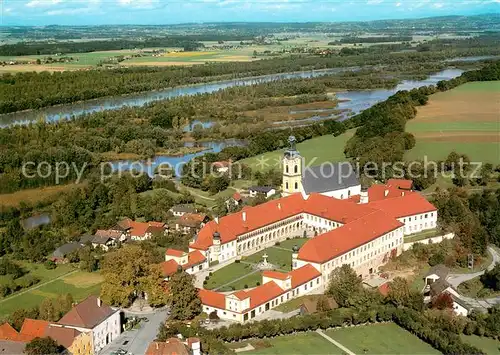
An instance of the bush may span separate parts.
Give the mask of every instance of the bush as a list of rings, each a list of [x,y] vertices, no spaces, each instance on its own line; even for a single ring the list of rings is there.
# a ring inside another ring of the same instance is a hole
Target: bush
[[[9,295],[12,292],[9,286],[4,284],[0,284],[0,297],[5,297]]]
[[[44,264],[45,268],[49,270],[55,269],[57,266],[55,262],[51,260],[47,260]]]
[[[212,272],[209,272],[209,276],[212,276]],[[208,278],[208,277],[207,276],[207,278]]]
[[[260,282],[256,282],[256,286],[260,286]]]
[[[280,242],[278,240],[275,244],[275,246],[280,246]]]
[[[40,279],[32,275],[29,275],[29,274],[15,280],[15,282],[17,286],[16,288],[18,289],[27,288],[32,286],[36,284],[40,281]]]
[[[244,288],[247,289],[248,287],[247,283],[246,285],[245,283]]]
[[[240,263],[240,260],[237,259],[233,262],[237,263]]]

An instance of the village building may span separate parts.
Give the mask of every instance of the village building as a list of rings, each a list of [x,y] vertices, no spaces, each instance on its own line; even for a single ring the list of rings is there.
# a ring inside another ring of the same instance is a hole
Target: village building
[[[212,167],[214,170],[215,171],[219,173],[227,173],[229,170],[231,166],[231,161],[219,161],[212,163]]]
[[[210,220],[206,214],[190,213],[185,213],[175,221],[175,230],[184,233],[182,234],[196,233]]]
[[[197,212],[195,208],[193,206],[187,205],[175,205],[169,209],[169,213],[170,211],[174,217],[180,217],[187,213],[195,213]]]
[[[190,252],[186,252],[174,249],[167,249],[165,253],[165,261],[161,263],[161,267],[164,277],[166,281],[176,272],[179,270],[183,270],[190,274],[193,274],[208,268],[209,266],[208,260],[206,258],[201,252],[196,250]]]
[[[120,310],[111,308],[109,305],[104,304],[101,299],[95,296],[90,296],[75,306],[56,323],[51,326],[69,328],[75,330],[81,333],[90,333],[93,353],[97,353],[108,344],[117,338],[121,332],[121,319]]]
[[[162,222],[156,222],[152,221],[148,222],[142,222],[134,221],[128,218],[126,218],[116,223],[118,224],[114,227],[110,229],[114,231],[119,232],[125,235],[127,239],[139,241],[147,240],[152,238],[153,234],[160,233],[166,233],[167,226]]]
[[[243,203],[243,199],[240,193],[236,192],[231,196],[225,202],[227,209],[230,210],[231,208],[232,207],[236,207],[242,204]]]
[[[260,194],[264,196],[267,199],[276,194],[276,189],[270,186],[253,186],[248,188],[249,196],[251,197],[255,197]]]
[[[184,341],[178,338],[170,338],[163,342],[155,341],[149,344],[148,348],[145,354],[148,355],[173,355],[171,354],[180,355],[201,355],[201,342],[199,338],[190,337]]]

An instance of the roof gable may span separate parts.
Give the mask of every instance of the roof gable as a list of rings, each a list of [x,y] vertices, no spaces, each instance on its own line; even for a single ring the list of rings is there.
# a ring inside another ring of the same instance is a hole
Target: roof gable
[[[83,328],[92,329],[110,316],[115,312],[111,307],[105,304],[96,296],[90,296],[75,306],[65,315],[61,319],[58,323],[62,325],[69,325]]]
[[[349,162],[339,162],[337,163],[333,163],[325,164],[313,167],[309,167],[304,170],[302,181],[304,191],[308,194],[316,192],[316,193],[320,193],[339,190],[360,185],[360,183],[355,170]]]

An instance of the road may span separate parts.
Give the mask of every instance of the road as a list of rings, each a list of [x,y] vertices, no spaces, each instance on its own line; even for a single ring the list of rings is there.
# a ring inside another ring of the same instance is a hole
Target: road
[[[485,270],[474,273],[464,274],[450,274],[446,280],[455,288],[457,288],[459,284],[472,279],[480,276],[485,273]],[[491,270],[496,264],[500,263],[500,255],[493,247],[488,247],[488,251],[492,256],[492,262],[487,268],[487,270]]]
[[[492,307],[492,306],[500,304],[500,296],[495,297],[481,300],[468,297],[459,294],[460,299],[461,299],[474,308],[485,309]],[[455,289],[457,289],[458,285],[464,282],[480,276],[485,273],[485,270],[479,272],[468,274],[450,274],[447,280],[452,286]],[[488,266],[486,270],[491,270],[495,265],[500,263],[500,255],[497,250],[491,247],[488,247],[488,250],[492,256],[492,263]]]
[[[139,316],[148,318],[148,322],[141,321],[141,328],[124,332],[110,344],[109,344],[98,353],[101,354],[109,354],[121,348],[131,354],[137,355],[141,355],[146,353],[147,348],[152,341],[156,338],[160,324],[167,319],[167,312],[166,308],[161,310],[157,310],[155,313]]]

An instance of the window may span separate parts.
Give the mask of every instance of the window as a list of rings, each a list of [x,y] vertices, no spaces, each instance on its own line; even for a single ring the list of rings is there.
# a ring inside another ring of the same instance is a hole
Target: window
[[[289,187],[288,182],[285,183],[285,188],[288,189]]]
[[[296,191],[298,188],[298,184],[296,181],[294,185],[295,189]]]
[[[288,165],[285,165],[286,174],[287,173],[289,172],[289,168]]]
[[[294,173],[297,173],[298,171],[298,167],[296,164],[294,167]]]

